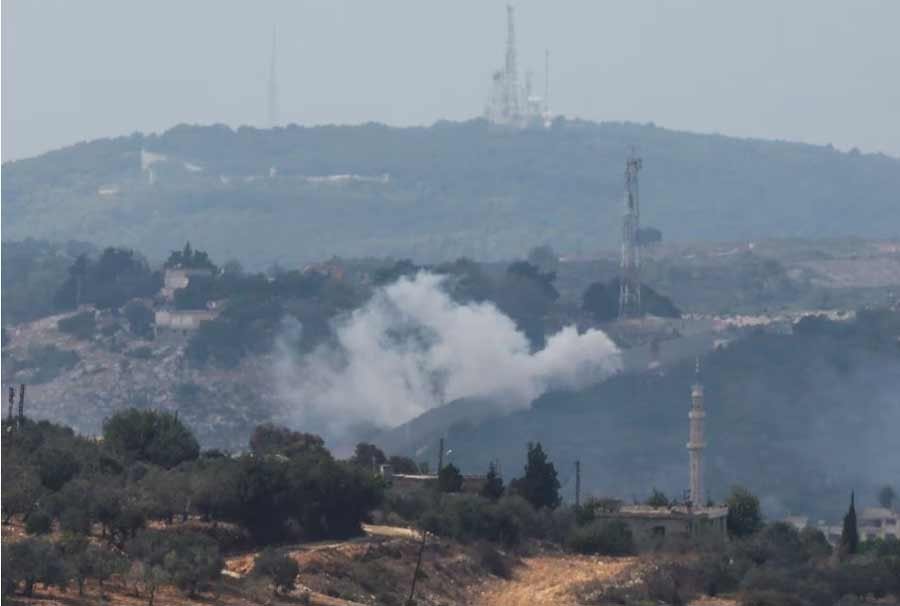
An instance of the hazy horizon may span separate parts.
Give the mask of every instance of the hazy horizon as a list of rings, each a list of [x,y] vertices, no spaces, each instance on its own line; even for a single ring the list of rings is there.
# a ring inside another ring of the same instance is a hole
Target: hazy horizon
[[[465,120],[480,116],[487,101],[491,72],[502,64],[505,40],[505,3],[469,0],[451,4],[406,1],[388,4],[346,2],[224,4],[207,1],[179,4],[167,0],[150,4],[10,0],[3,4],[2,160],[32,156],[80,141],[135,132],[161,132],[179,123],[264,126],[272,28],[277,25],[280,122],[308,125],[380,122],[395,126],[426,125],[442,119]],[[900,4],[885,0],[857,3],[801,1],[785,5],[771,0],[750,4],[697,0],[673,4],[574,2],[563,7],[526,0],[516,4],[520,70],[533,69],[536,89],[543,90],[544,48],[551,51],[550,103],[553,113],[596,121],[652,122],[670,129],[810,143],[900,156],[900,80],[888,76],[900,61],[900,45],[891,31],[900,19]]]

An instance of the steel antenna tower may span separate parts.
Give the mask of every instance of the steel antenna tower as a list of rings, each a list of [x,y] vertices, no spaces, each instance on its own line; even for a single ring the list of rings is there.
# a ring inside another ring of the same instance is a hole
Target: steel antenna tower
[[[514,17],[514,9],[513,5],[507,5],[507,32],[506,55],[504,73],[504,85],[502,102],[504,119],[508,122],[516,122],[520,116],[519,99],[519,92],[517,76],[517,66]]]
[[[273,25],[272,36],[272,42],[267,97],[267,121],[270,128],[277,126],[279,122],[278,91],[276,72],[276,30]]]
[[[638,179],[638,173],[642,166],[641,160],[633,148],[626,161],[624,207],[621,260],[621,273],[619,303],[619,317],[638,317],[641,313],[640,256],[638,242],[638,232],[640,224],[640,213]]]
[[[545,49],[545,79],[544,102],[544,112],[549,115],[550,108],[549,103],[549,80],[550,60],[550,56],[549,49]]]

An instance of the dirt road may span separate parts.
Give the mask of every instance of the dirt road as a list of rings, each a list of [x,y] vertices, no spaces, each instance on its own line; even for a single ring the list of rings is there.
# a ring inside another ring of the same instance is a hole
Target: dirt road
[[[575,603],[572,592],[577,586],[588,581],[610,578],[623,572],[636,563],[636,558],[611,558],[584,556],[556,555],[526,558],[521,566],[516,568],[511,580],[491,582],[479,595],[476,604],[480,606],[530,606],[536,604],[547,606],[569,606]]]

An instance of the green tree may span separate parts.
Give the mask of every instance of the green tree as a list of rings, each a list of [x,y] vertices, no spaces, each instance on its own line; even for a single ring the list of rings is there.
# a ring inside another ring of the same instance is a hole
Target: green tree
[[[534,507],[538,509],[543,508],[555,509],[562,501],[559,493],[560,485],[555,467],[549,460],[540,443],[528,443],[527,450],[527,458],[524,477],[513,480],[510,485],[510,490],[526,499]]]
[[[215,273],[217,269],[205,251],[195,250],[191,247],[190,242],[186,242],[184,248],[180,251],[172,251],[163,267],[168,268],[207,269]]]
[[[270,548],[258,555],[254,563],[253,574],[271,579],[275,596],[280,592],[286,593],[294,589],[296,578],[299,573],[299,564],[293,559]]]
[[[8,455],[4,452],[3,474],[4,480],[2,494],[2,508],[3,524],[8,523],[13,515],[26,515],[31,512],[44,490],[38,471],[32,466],[12,462],[12,454]]]
[[[46,512],[39,510],[34,512],[33,512],[26,518],[25,529],[26,533],[30,535],[44,535],[49,533],[52,528],[52,519]]]
[[[142,461],[168,468],[172,467],[184,461],[196,459],[200,452],[199,444],[193,433],[174,414],[160,411],[128,409],[116,413],[103,423],[104,446],[129,461]]]
[[[93,311],[85,311],[60,319],[57,323],[58,330],[63,333],[71,335],[80,340],[89,340],[93,338],[96,332],[96,319]]]
[[[256,455],[261,456],[278,454],[291,458],[301,455],[308,454],[330,458],[331,456],[324,444],[324,440],[319,436],[314,434],[294,431],[271,423],[267,423],[256,426],[250,438],[249,443],[250,450]]]
[[[117,552],[91,543],[86,537],[69,535],[64,538],[60,545],[69,573],[74,579],[78,587],[79,595],[83,595],[84,582],[92,578],[97,580],[102,592],[103,588],[103,583],[115,574],[122,574],[127,570],[129,563],[126,557]]]
[[[153,335],[153,328],[155,320],[154,312],[146,305],[138,300],[133,300],[124,306],[123,312],[125,317],[129,324],[129,328],[132,334],[142,338],[151,338]]]
[[[361,442],[356,445],[353,457],[349,460],[355,465],[370,470],[377,470],[379,466],[387,462],[387,458],[384,452],[379,448],[373,444]]]
[[[391,466],[393,472],[401,474],[418,474],[419,470],[414,460],[408,457],[394,455],[389,458],[388,462]]]
[[[462,491],[463,477],[458,468],[453,463],[449,463],[442,467],[438,475],[438,488],[441,493],[453,493]]]
[[[762,517],[759,499],[744,487],[735,487],[726,501],[726,505],[728,509],[727,518],[727,527],[730,534],[737,537],[745,537],[757,532],[762,526]]]
[[[878,501],[881,506],[888,509],[892,509],[897,497],[896,492],[892,486],[886,484],[879,490],[878,497]]]
[[[68,579],[65,563],[58,548],[48,540],[30,538],[12,543],[9,547],[9,566],[4,566],[3,575],[17,585],[21,583],[23,587],[23,595],[30,597],[33,593],[34,585],[39,582],[47,586],[54,586],[65,587]]]
[[[494,501],[498,500],[504,493],[504,484],[502,479],[498,473],[495,463],[491,462],[487,473],[485,477],[485,482],[480,491],[481,496]]]
[[[852,491],[849,508],[843,519],[843,524],[840,543],[841,550],[845,554],[852,555],[857,553],[859,546],[859,537],[857,519],[855,508],[855,496]]]
[[[654,486],[652,493],[645,502],[645,504],[654,507],[660,508],[669,507],[671,503],[667,496],[662,492],[658,490]]]

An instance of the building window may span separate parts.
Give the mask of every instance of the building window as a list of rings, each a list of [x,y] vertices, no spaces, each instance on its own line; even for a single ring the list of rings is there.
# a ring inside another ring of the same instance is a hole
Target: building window
[[[666,528],[663,526],[654,526],[652,529],[652,537],[665,537],[666,533]]]

